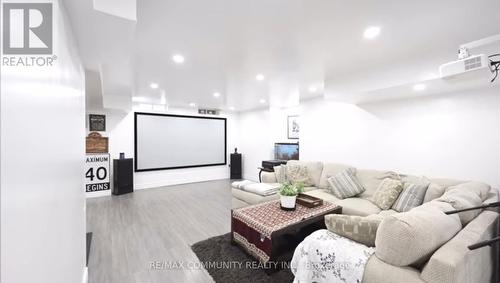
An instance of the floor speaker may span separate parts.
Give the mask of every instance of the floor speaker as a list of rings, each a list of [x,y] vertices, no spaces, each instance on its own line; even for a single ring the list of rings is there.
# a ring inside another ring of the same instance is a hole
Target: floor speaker
[[[230,155],[230,178],[233,179],[242,179],[242,157],[240,153],[234,153]]]
[[[113,179],[114,183],[113,188],[113,192],[112,190],[113,195],[120,195],[133,192],[133,186],[134,188],[133,179],[133,161],[132,157],[127,159],[113,159]]]

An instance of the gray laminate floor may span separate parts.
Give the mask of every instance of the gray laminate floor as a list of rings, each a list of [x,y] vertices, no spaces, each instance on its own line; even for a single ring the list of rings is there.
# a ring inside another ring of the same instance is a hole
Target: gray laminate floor
[[[89,260],[89,283],[168,282],[214,282],[207,272],[193,265],[199,262],[189,245],[208,238],[230,232],[230,215],[231,197],[229,179],[150,189],[139,190],[127,195],[95,198],[87,200],[87,232],[94,232]],[[151,269],[151,264],[156,261],[162,264],[156,269]],[[192,268],[184,268],[190,264]]]

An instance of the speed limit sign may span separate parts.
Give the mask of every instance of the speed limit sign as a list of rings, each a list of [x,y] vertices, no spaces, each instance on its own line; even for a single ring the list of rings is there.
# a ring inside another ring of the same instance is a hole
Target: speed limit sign
[[[110,164],[110,158],[109,154],[86,154],[85,169],[85,176],[86,192],[90,192],[101,191],[110,189],[110,174],[109,170]]]

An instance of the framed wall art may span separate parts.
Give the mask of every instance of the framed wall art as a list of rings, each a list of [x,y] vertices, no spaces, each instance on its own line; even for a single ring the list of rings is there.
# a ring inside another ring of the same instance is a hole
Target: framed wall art
[[[106,119],[105,115],[89,114],[89,129],[91,132],[96,131],[105,131],[106,129]]]
[[[300,116],[288,116],[287,126],[288,130],[288,134],[287,132],[288,139],[299,139],[300,126],[299,117]]]

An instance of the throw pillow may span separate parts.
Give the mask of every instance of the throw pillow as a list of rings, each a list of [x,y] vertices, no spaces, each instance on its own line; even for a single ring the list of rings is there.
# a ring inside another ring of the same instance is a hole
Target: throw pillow
[[[334,176],[327,178],[328,182],[330,185],[329,189],[330,189],[332,194],[336,196],[337,198],[342,199],[355,196],[365,191],[365,189],[356,176],[356,168],[348,168],[343,170]]]
[[[391,265],[400,266],[418,265],[428,260],[436,250],[456,235],[462,228],[458,215],[447,215],[443,212],[454,209],[451,205],[443,202],[431,201],[407,212],[390,215],[385,217],[378,227],[376,241],[376,256],[383,261]]]
[[[391,207],[397,199],[403,188],[402,182],[400,180],[396,180],[389,178],[385,178],[380,184],[374,194],[371,201],[381,209],[384,210],[390,209]]]
[[[383,173],[378,177],[376,178],[382,180],[386,178],[389,178],[397,180],[401,180],[402,178],[402,177],[399,173],[392,171],[387,171]]]
[[[279,166],[274,166],[274,170],[277,181],[277,182],[282,184],[287,182],[286,173],[286,165],[281,165]]]
[[[378,226],[382,220],[382,217],[373,217],[374,215],[366,217],[345,215],[338,214],[325,215],[325,224],[328,230],[338,235],[348,238],[352,240],[363,244],[370,247],[375,247],[375,240]]]
[[[429,184],[422,184],[404,183],[402,191],[392,207],[395,210],[399,212],[405,212],[410,210],[415,207],[420,206],[423,202]]]
[[[286,180],[292,184],[302,183],[305,187],[311,186],[314,185],[314,184],[309,174],[308,170],[306,166],[298,165],[287,165],[286,168]]]
[[[479,206],[483,204],[480,196],[476,192],[464,190],[452,190],[448,191],[442,196],[434,201],[444,202],[448,203],[456,210],[464,209]],[[478,209],[474,210],[466,211],[458,213],[458,215],[463,226],[465,226],[481,213],[483,209]]]

